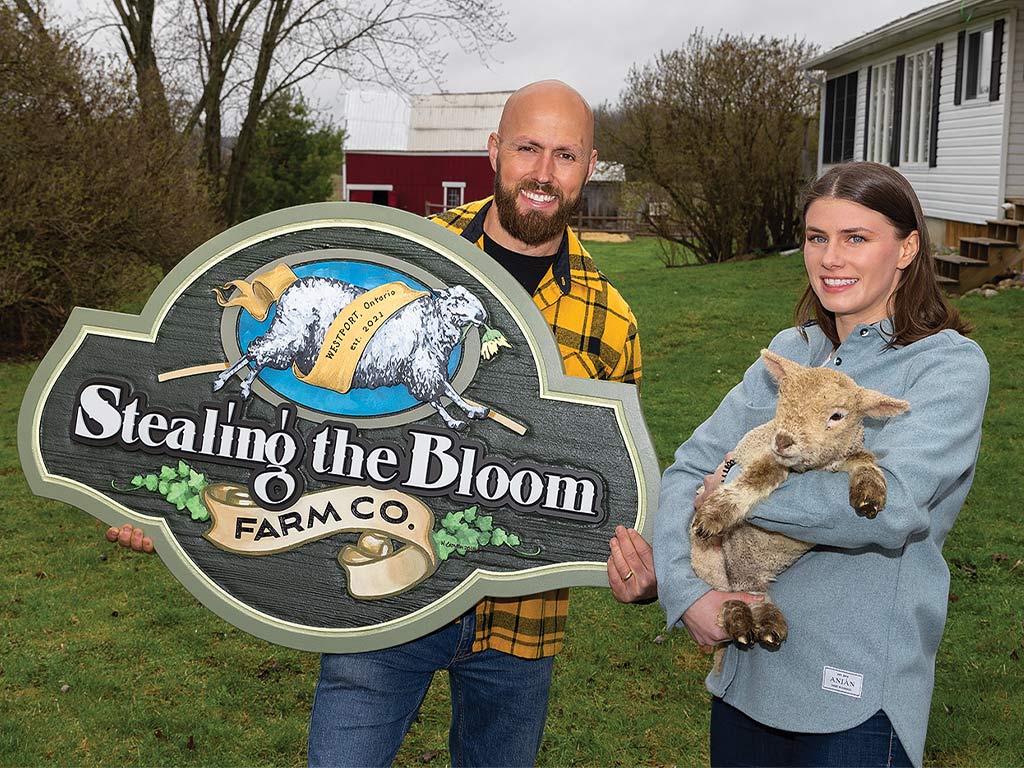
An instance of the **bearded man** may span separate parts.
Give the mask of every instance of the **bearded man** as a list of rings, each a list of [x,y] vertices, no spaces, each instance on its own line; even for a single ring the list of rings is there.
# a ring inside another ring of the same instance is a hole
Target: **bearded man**
[[[360,654],[323,654],[310,725],[308,759],[311,766],[390,766],[437,670],[448,670],[452,701],[449,747],[452,766],[534,765],[544,729],[554,658],[563,645],[568,604],[568,588],[517,598],[486,598],[453,623],[423,637],[395,647]],[[530,294],[551,327],[568,375],[639,384],[642,362],[635,318],[624,300],[600,272],[568,225],[596,164],[592,111],[580,94],[562,82],[542,81],[521,88],[506,101],[497,131],[487,141],[495,176],[494,197],[445,212],[434,220],[477,245],[517,279]],[[651,548],[635,530],[619,527],[610,542],[607,577],[614,596],[621,602],[650,602],[657,594]],[[108,537],[134,549],[153,550],[140,529],[109,529]]]
[[[323,656],[309,735],[309,765],[390,765],[416,714],[436,670],[447,669],[453,703],[449,743],[452,766],[533,765],[545,723],[554,656],[562,647],[568,603],[567,588],[519,598],[487,598],[450,625],[404,645],[367,653]],[[490,135],[487,148],[495,174],[494,197],[445,212],[434,219],[480,247],[524,286],[551,326],[568,375],[633,383],[640,381],[641,367],[636,321],[626,302],[601,274],[568,225],[596,163],[591,109],[577,92],[560,81],[543,81],[521,88],[506,101],[497,131]],[[651,600],[657,595],[650,548],[637,532],[620,527],[611,541],[607,573],[614,596],[622,602]]]

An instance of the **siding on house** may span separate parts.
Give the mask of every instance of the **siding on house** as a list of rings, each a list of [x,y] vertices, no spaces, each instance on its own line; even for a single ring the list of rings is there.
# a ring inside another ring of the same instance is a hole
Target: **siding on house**
[[[940,219],[979,223],[999,215],[1004,196],[1002,188],[1004,113],[1008,98],[1013,101],[1018,135],[1010,150],[1015,150],[1014,175],[1007,178],[1006,195],[1010,194],[1011,182],[1024,195],[1024,85],[1019,76],[1010,80],[1008,68],[1015,39],[1022,36],[1015,23],[1016,10],[1010,9],[973,19],[967,24],[922,36],[881,52],[876,52],[827,73],[829,79],[858,70],[857,110],[855,121],[855,160],[864,159],[865,110],[868,96],[867,69],[892,61],[899,55],[907,55],[934,48],[937,41],[943,44],[938,123],[937,167],[929,167],[927,163],[901,163],[898,169],[912,184],[920,199],[926,216]],[[991,103],[984,97],[954,105],[958,31],[989,27],[998,18],[1007,19],[1001,56],[1000,99]],[[1023,57],[1017,56],[1016,69],[1021,67]],[[823,172],[828,166],[821,163],[819,151],[819,166]],[[1009,93],[1008,84],[1012,82],[1014,94]]]
[[[1008,125],[1008,141],[1005,198],[1024,198],[1024,23],[1018,13],[1016,20],[1008,19],[1006,39],[1013,40],[1013,53],[1010,64],[1007,68],[1008,78],[1003,82],[1008,82],[1007,90],[1010,95],[1010,113]]]

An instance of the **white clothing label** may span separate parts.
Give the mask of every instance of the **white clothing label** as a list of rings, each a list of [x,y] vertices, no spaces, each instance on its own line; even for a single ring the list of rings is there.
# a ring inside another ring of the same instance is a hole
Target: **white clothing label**
[[[823,670],[822,689],[860,699],[862,695],[863,675],[831,667],[825,666]]]

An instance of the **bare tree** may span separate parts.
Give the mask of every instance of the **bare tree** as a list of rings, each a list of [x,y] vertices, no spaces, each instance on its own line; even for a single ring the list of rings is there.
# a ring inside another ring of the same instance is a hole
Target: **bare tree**
[[[655,205],[647,210],[649,224],[662,236],[687,246],[701,263],[723,261],[735,255],[785,246],[794,241],[797,221],[796,197],[803,178],[802,156],[815,132],[807,130],[814,117],[817,101],[815,86],[801,74],[800,64],[810,58],[814,47],[799,41],[721,35],[713,39],[697,33],[680,50],[661,54],[654,63],[632,70],[616,108],[599,111],[599,135],[605,155],[624,163],[631,179],[648,183]]]
[[[205,168],[215,184],[218,201],[228,224],[240,216],[241,193],[253,148],[253,136],[263,111],[276,96],[319,74],[332,71],[349,82],[382,82],[405,90],[435,79],[444,59],[439,43],[451,37],[466,50],[485,56],[495,44],[510,40],[500,0],[199,0],[181,0],[159,19],[155,0],[110,0],[116,13],[120,40],[137,79],[140,106],[158,121],[175,112],[167,107],[168,76],[175,78],[175,86],[187,95],[189,105],[178,131],[186,137],[201,127]],[[225,114],[230,112],[239,128],[227,168],[222,167],[222,148]]]

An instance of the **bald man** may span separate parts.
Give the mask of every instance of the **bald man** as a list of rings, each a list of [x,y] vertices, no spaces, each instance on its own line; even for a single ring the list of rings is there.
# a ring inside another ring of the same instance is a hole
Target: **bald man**
[[[453,701],[449,745],[452,766],[533,765],[545,724],[553,661],[563,643],[568,604],[567,588],[521,598],[487,598],[453,624],[409,643],[375,652],[323,655],[310,725],[308,757],[310,765],[390,766],[417,713],[436,670],[447,669]],[[524,286],[550,325],[568,375],[632,383],[641,380],[641,358],[635,318],[623,298],[601,274],[568,225],[596,163],[591,109],[577,91],[558,81],[542,81],[522,88],[507,100],[496,132],[489,136],[488,149],[495,176],[494,196],[447,212],[434,219],[480,247]],[[650,547],[635,530],[619,527],[609,544],[608,579],[613,595],[621,602],[650,602],[657,592]],[[140,551],[152,551],[152,543],[131,525],[108,530],[108,539]]]
[[[308,756],[310,765],[390,765],[417,713],[435,671],[447,669],[453,702],[449,744],[452,766],[534,765],[544,728],[554,655],[562,648],[568,604],[567,588],[521,598],[488,598],[452,624],[422,638],[396,647],[362,654],[323,655],[311,721]],[[488,139],[489,156],[495,172],[494,196],[441,214],[435,220],[477,245],[522,283],[552,328],[568,375],[638,384],[642,372],[636,322],[626,302],[601,274],[568,225],[597,162],[591,109],[577,91],[558,81],[543,81],[521,88],[507,100],[497,130]],[[614,595],[621,602],[649,601],[657,597],[651,549],[635,530],[619,527],[610,543],[607,578]]]

